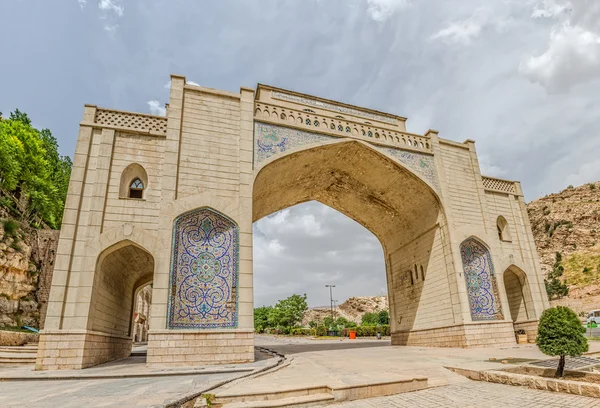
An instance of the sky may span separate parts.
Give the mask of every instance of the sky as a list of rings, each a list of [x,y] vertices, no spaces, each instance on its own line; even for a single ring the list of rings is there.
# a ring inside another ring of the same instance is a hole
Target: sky
[[[59,140],[61,152],[72,157],[84,103],[125,110],[161,114],[168,97],[169,74],[180,74],[199,85],[237,92],[240,86],[254,87],[258,82],[405,116],[409,132],[422,133],[431,128],[438,130],[443,138],[459,141],[475,139],[482,174],[521,181],[528,200],[600,178],[600,0],[284,0],[206,0],[0,0],[0,36],[5,40],[0,68],[0,110],[6,117],[15,107],[29,114],[37,128],[49,128]],[[294,293],[307,293],[310,305],[328,305],[330,296],[324,284],[336,284],[334,298],[341,302],[352,295],[380,295],[386,288],[382,249],[373,235],[353,221],[323,205],[313,202],[289,208],[255,223],[255,304],[269,304]]]

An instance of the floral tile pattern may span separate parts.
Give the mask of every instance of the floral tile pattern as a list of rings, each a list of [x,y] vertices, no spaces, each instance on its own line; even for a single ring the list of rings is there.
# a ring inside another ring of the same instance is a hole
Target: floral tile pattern
[[[255,165],[276,154],[285,152],[287,150],[297,147],[321,141],[336,140],[336,137],[303,131],[291,128],[255,122],[255,136],[254,157]]]
[[[168,329],[188,329],[233,328],[237,327],[238,308],[237,293],[239,270],[239,229],[233,221],[213,209],[204,207],[180,215],[174,222],[170,278],[170,287]]]
[[[486,246],[475,238],[469,238],[462,243],[460,248],[464,274],[466,282],[468,296],[471,315],[473,321],[498,320],[503,320],[501,306],[499,302],[498,289],[491,256]]]
[[[268,124],[259,122],[255,122],[254,143],[254,161],[255,165],[275,155],[297,147],[323,141],[328,141],[337,139],[337,137],[304,131],[292,128]],[[439,185],[433,156],[410,151],[373,145],[377,149],[387,153],[427,181],[435,188],[439,191]]]
[[[435,163],[433,156],[394,148],[383,148],[383,150],[395,158],[426,180],[439,192],[440,190]]]

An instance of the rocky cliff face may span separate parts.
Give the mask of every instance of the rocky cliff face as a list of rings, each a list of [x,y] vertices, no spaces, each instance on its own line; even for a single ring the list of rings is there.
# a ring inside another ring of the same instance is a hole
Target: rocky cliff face
[[[600,308],[600,183],[591,183],[574,188],[570,187],[558,193],[545,196],[528,204],[528,210],[534,237],[543,271],[545,275],[551,270],[555,260],[555,255],[558,251],[562,256],[562,264],[565,270],[562,277],[569,287],[569,298],[551,302],[555,304],[566,304],[580,312],[592,308]]]
[[[29,325],[38,328],[42,328],[46,309],[59,231],[47,230],[35,230],[13,223],[9,232],[5,231],[6,217],[0,223],[0,327]]]
[[[372,297],[354,297],[350,298],[335,309],[335,317],[343,317],[350,321],[357,323],[361,322],[362,315],[368,312],[377,312],[388,309],[388,300],[387,296],[376,296]],[[324,318],[331,315],[331,310],[327,307],[308,309],[303,318],[302,325],[306,327],[310,321],[320,321]]]

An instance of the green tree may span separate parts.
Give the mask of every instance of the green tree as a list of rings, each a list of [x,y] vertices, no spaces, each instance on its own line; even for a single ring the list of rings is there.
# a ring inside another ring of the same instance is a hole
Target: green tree
[[[13,132],[8,128],[12,127],[12,122],[4,120],[0,120],[0,186],[4,189],[11,191],[15,190],[20,179],[22,158],[24,155],[23,145]]]
[[[383,310],[378,313],[378,323],[382,325],[386,325],[389,324],[389,314],[388,310]]]
[[[547,293],[550,300],[555,299],[559,299],[563,297],[568,295],[569,290],[567,286],[564,282],[559,279],[564,273],[564,268],[562,265],[562,257],[561,253],[557,252],[555,254],[555,262],[552,271],[548,273],[547,277],[544,281]]]
[[[335,325],[339,328],[352,328],[357,326],[355,322],[350,321],[343,317],[340,317],[335,320]]]
[[[307,298],[306,294],[302,295],[303,296],[295,294],[287,298],[279,301],[273,308],[272,313],[273,321],[279,326],[286,326],[291,328],[301,321],[304,314],[308,308],[306,300]]]
[[[545,310],[542,314],[539,321],[536,343],[543,353],[552,356],[560,356],[559,362],[555,377],[562,377],[564,372],[565,360],[565,356],[577,357],[587,351],[589,347],[587,340],[584,336],[585,330],[576,314],[567,307],[559,306]]]
[[[10,113],[9,119],[11,120],[18,121],[22,123],[27,126],[31,126],[31,120],[26,113],[19,111],[19,109],[15,109],[15,111]]]
[[[364,314],[363,314],[361,318],[361,325],[364,326],[375,326],[380,323],[379,322],[379,314],[377,313],[368,312]]]
[[[26,212],[21,216],[31,222],[33,215],[37,215],[49,225],[54,228],[60,227],[68,186],[72,164],[71,159],[58,154],[58,145],[57,141],[48,129],[39,131],[31,126],[31,121],[26,113],[17,110],[11,113],[8,120],[0,118],[0,185],[4,189],[12,192],[22,203],[26,203]]]
[[[269,316],[272,310],[272,306],[265,306],[259,307],[254,309],[254,327],[257,332],[261,333],[265,329],[269,327]]]

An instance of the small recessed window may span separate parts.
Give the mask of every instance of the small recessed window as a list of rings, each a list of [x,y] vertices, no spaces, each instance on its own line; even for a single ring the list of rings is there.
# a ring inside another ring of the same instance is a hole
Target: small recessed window
[[[139,199],[143,198],[143,191],[144,187],[143,184],[140,179],[136,178],[132,182],[130,186],[129,193],[129,198],[135,198]]]

